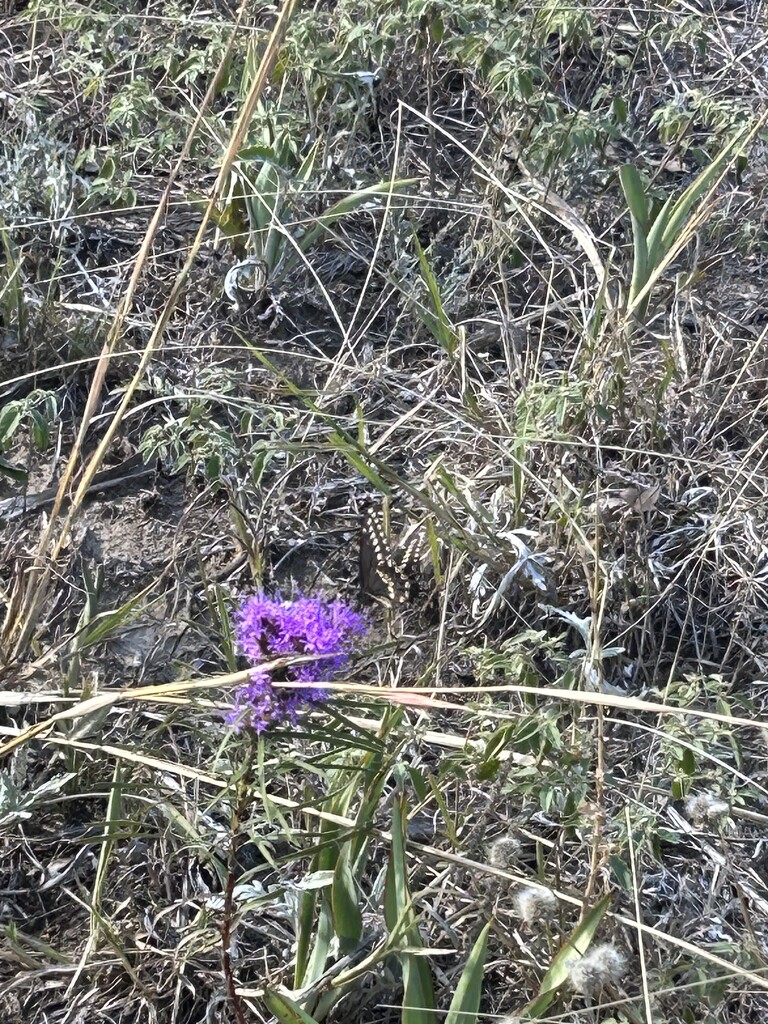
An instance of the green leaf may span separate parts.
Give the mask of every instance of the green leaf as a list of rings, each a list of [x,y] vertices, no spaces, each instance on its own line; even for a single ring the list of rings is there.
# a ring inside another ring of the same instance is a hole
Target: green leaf
[[[296,175],[295,180],[303,184],[309,180],[314,170],[315,163],[320,150],[322,140],[318,139],[314,146],[310,150],[302,162]]]
[[[385,887],[384,906],[385,919],[391,935],[396,935],[402,948],[397,953],[402,965],[404,991],[401,1024],[434,1024],[435,996],[428,962],[420,953],[423,948],[417,918],[413,910],[409,889],[405,843],[406,815],[405,801],[401,798],[393,808],[392,831],[392,844]]]
[[[363,927],[357,890],[349,862],[350,848],[348,842],[337,861],[334,876],[331,898],[335,931],[339,941],[341,952],[346,953],[354,949],[361,940]]]
[[[609,864],[613,874],[619,884],[625,891],[630,892],[633,890],[633,880],[631,870],[624,860],[617,855],[612,855],[609,859]]]
[[[0,411],[0,447],[4,447],[9,444],[20,424],[22,417],[21,405],[17,402],[9,402]]]
[[[619,174],[620,180],[630,212],[640,226],[645,235],[650,228],[648,203],[642,179],[636,168],[631,163],[621,167]]]
[[[419,179],[415,178],[393,180],[386,180],[354,192],[338,201],[317,218],[316,226],[305,235],[299,242],[300,249],[305,252],[321,238],[326,228],[341,218],[352,212],[364,203],[376,198],[383,197],[401,192],[413,185],[418,183]]]
[[[28,478],[28,474],[23,468],[12,463],[0,455],[0,475],[5,475],[18,482],[25,483]]]
[[[332,910],[330,902],[324,890],[320,897],[320,910],[315,935],[315,941],[307,966],[303,982],[305,986],[313,984],[324,972],[330,952],[330,948],[334,933]]]
[[[294,988],[303,988],[308,967],[312,935],[312,926],[314,921],[316,902],[316,893],[311,890],[304,890],[300,896],[297,929],[297,945],[296,962],[294,972]]]
[[[97,177],[93,183],[94,186],[102,183],[111,181],[114,176],[116,169],[116,164],[114,159],[110,156],[104,161]]]
[[[316,1020],[305,1011],[293,1000],[284,994],[271,989],[266,989],[263,996],[263,1000],[269,1010],[281,1024],[319,1024]]]
[[[244,147],[237,152],[237,160],[247,162],[258,160],[265,162],[276,162],[276,158],[275,153],[272,147],[261,144],[256,144]]]
[[[445,1019],[445,1024],[477,1024],[477,1017],[481,998],[485,963],[487,952],[487,941],[492,922],[490,920],[483,929],[471,952],[453,996],[448,1013]]]
[[[725,168],[736,156],[736,150],[746,141],[747,129],[737,133],[734,137],[721,151],[708,167],[704,169],[682,194],[673,207],[662,237],[662,252],[666,253],[678,237],[693,206],[703,195]],[[649,238],[649,248],[652,243]]]
[[[333,431],[329,436],[329,441],[350,463],[365,478],[376,487],[379,492],[385,495],[391,494],[391,489],[379,474],[347,441],[339,432]]]
[[[413,239],[419,262],[421,274],[429,292],[431,311],[418,311],[421,319],[429,329],[439,343],[449,354],[453,354],[459,342],[459,338],[455,328],[446,313],[443,305],[438,282],[430,266],[425,253],[414,230]]]
[[[690,777],[694,776],[696,769],[696,759],[694,753],[690,748],[687,747],[683,749],[680,761],[680,767],[683,772]]]
[[[96,614],[83,627],[77,635],[77,648],[82,651],[109,638],[120,628],[127,625],[140,614],[144,612],[159,600],[159,598],[145,606],[144,600],[156,585],[152,582],[116,609]]]
[[[554,1000],[558,989],[564,984],[569,975],[571,962],[586,953],[593,940],[598,927],[609,906],[611,896],[607,895],[590,910],[576,928],[570,938],[556,954],[539,988],[539,994],[525,1009],[524,1016],[535,1018],[542,1016]]]

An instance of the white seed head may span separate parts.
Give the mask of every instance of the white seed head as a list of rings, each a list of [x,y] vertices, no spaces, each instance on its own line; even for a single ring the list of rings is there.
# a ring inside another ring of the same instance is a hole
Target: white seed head
[[[626,971],[627,959],[623,953],[610,943],[604,943],[593,947],[582,957],[571,964],[569,972],[569,982],[574,991],[588,997],[601,991],[605,985],[618,983]]]
[[[685,812],[689,819],[696,824],[702,824],[708,821],[716,821],[728,816],[730,809],[729,804],[710,793],[703,793],[690,796],[685,801]]]
[[[514,865],[518,861],[521,850],[521,844],[514,836],[502,836],[493,841],[489,846],[487,852],[489,866],[499,869],[506,869]]]
[[[517,916],[530,926],[535,924],[552,920],[556,915],[558,904],[557,898],[548,890],[531,887],[526,887],[517,891],[514,897],[514,906]]]

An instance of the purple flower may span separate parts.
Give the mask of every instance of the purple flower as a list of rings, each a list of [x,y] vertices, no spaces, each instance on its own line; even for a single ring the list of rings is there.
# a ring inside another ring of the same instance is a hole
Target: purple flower
[[[285,667],[279,680],[313,683],[341,670],[348,660],[356,639],[365,629],[364,619],[340,600],[328,601],[304,597],[289,601],[270,598],[263,594],[256,594],[244,602],[235,613],[236,637],[239,648],[255,669],[250,682],[237,691],[235,708],[230,720],[232,724],[250,726],[260,733],[273,723],[282,720],[295,721],[302,702],[326,700],[329,692],[322,686],[299,690],[273,688],[269,674],[259,667],[264,661],[299,655],[317,655],[316,660]]]

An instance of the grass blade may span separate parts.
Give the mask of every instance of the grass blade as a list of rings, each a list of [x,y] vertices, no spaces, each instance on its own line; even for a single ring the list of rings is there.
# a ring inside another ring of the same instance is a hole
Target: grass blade
[[[493,921],[489,921],[480,934],[471,952],[456,989],[444,1024],[476,1024],[482,993],[484,970],[487,951],[487,939]]]

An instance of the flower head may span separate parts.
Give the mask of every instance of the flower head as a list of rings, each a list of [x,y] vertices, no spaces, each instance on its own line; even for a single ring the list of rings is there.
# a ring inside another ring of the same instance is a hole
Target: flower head
[[[255,666],[251,682],[237,690],[235,710],[231,719],[233,724],[248,725],[260,733],[271,723],[285,719],[294,721],[301,703],[325,700],[329,694],[322,685],[305,689],[273,688],[271,676],[262,667],[264,662],[283,657],[313,655],[314,660],[287,666],[280,670],[280,682],[315,683],[343,668],[353,648],[355,639],[364,632],[365,620],[340,600],[328,601],[304,597],[284,601],[257,594],[243,602],[235,614],[237,643],[242,653]]]
[[[627,965],[626,956],[611,943],[602,943],[591,948],[579,959],[571,963],[569,973],[569,983],[574,990],[588,998],[598,993],[608,984],[617,984],[625,973]]]

